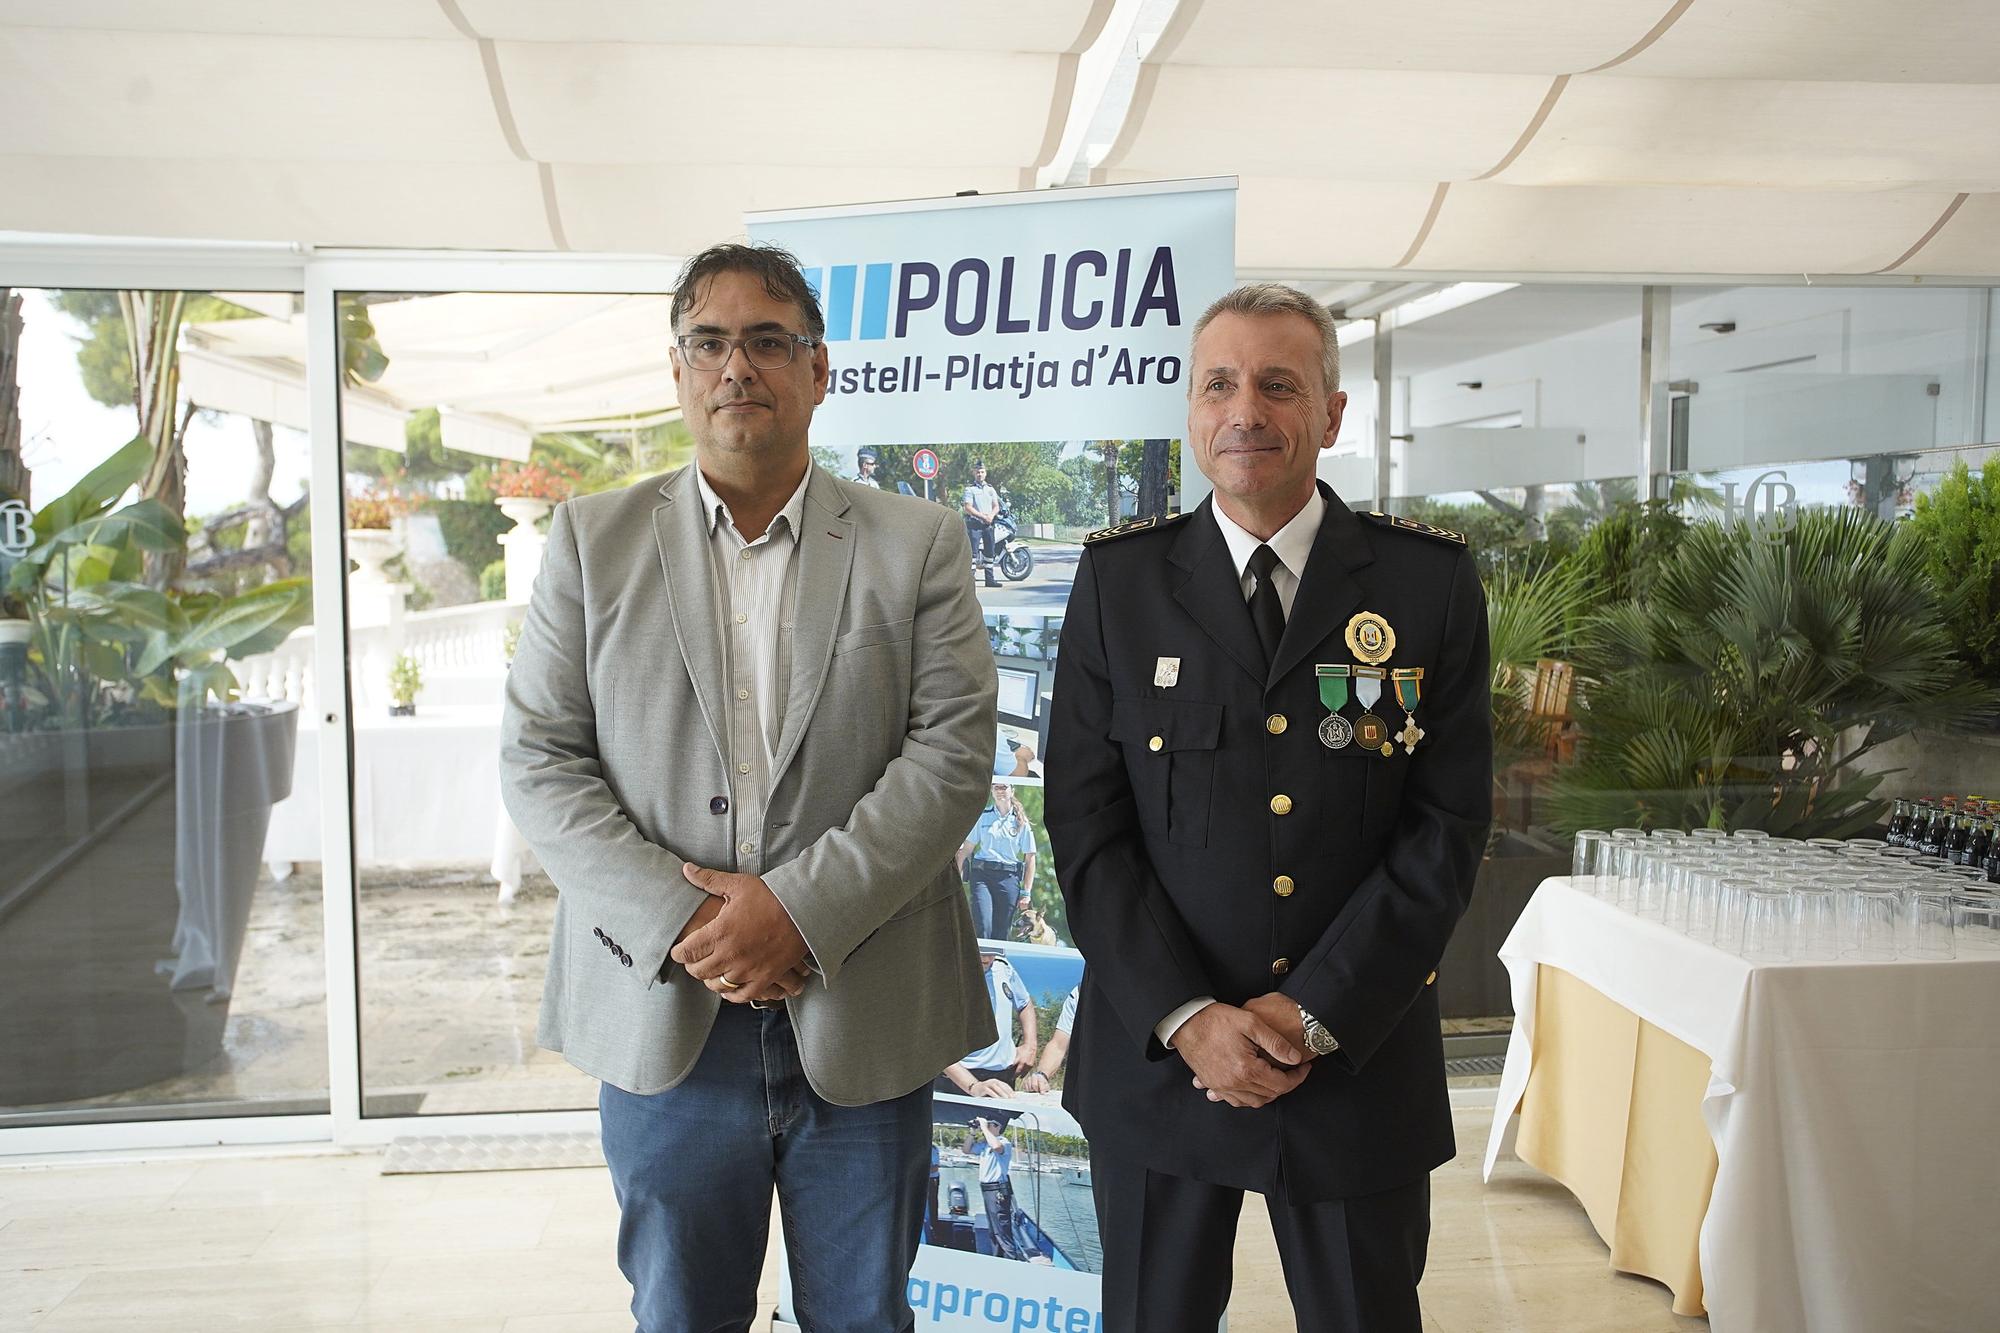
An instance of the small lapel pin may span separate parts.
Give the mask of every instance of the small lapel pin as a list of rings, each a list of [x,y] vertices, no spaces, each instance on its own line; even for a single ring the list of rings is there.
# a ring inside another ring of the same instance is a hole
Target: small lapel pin
[[[1180,668],[1180,659],[1176,657],[1162,657],[1157,658],[1154,682],[1155,687],[1172,687],[1177,684]]]

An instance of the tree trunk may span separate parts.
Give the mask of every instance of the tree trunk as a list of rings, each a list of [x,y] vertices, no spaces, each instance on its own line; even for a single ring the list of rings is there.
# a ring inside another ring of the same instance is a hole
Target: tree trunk
[[[1120,510],[1119,460],[1121,442],[1116,440],[1102,441],[1105,469],[1108,524],[1115,525],[1122,521]]]
[[[1170,456],[1172,441],[1165,439],[1148,439],[1143,442],[1143,456],[1139,474],[1135,517],[1164,517],[1167,513],[1169,498]]]
[[[6,288],[0,288],[0,499],[15,498],[31,504],[30,475],[21,454],[21,426],[19,414],[18,355],[23,326],[21,311],[22,298]]]
[[[139,432],[153,444],[153,460],[141,482],[141,498],[158,500],[177,518],[185,518],[186,461],[183,446],[185,430],[192,413],[192,404],[176,419],[179,394],[178,337],[185,308],[186,292],[120,292],[120,302],[126,326]],[[183,551],[149,552],[146,562],[147,580],[153,587],[166,588],[177,578],[186,560]]]
[[[276,508],[271,499],[270,488],[275,473],[275,454],[272,423],[253,419],[251,423],[258,457],[248,487],[248,500],[256,509],[246,520],[243,548],[263,547],[270,539]]]

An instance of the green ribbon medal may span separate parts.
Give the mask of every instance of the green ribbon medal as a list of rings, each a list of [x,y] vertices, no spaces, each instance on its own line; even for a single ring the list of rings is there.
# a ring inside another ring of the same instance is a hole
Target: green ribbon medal
[[[1315,669],[1321,698],[1328,711],[1328,716],[1319,723],[1318,734],[1326,748],[1337,750],[1346,747],[1353,739],[1353,728],[1341,714],[1348,701],[1351,668],[1344,664],[1317,664]]]
[[[1390,672],[1397,700],[1406,713],[1406,721],[1396,738],[1403,743],[1406,754],[1413,754],[1418,742],[1426,736],[1426,732],[1415,723],[1414,712],[1421,698],[1421,685],[1424,668],[1398,668]]]

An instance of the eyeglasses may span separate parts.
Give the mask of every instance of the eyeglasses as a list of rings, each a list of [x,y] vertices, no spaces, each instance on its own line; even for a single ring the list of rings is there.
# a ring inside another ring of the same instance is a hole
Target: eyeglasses
[[[708,372],[723,369],[734,353],[741,346],[753,367],[765,370],[777,370],[793,362],[797,346],[816,347],[820,340],[810,336],[787,332],[766,332],[739,338],[729,338],[711,334],[691,334],[679,336],[674,340],[684,362],[693,370]]]

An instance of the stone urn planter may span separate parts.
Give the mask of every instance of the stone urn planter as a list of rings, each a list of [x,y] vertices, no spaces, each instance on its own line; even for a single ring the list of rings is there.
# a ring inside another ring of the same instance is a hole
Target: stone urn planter
[[[517,526],[497,538],[505,554],[506,596],[511,603],[528,601],[535,577],[539,570],[547,539],[538,529],[539,521],[553,511],[556,501],[528,496],[499,496],[494,503]]]

